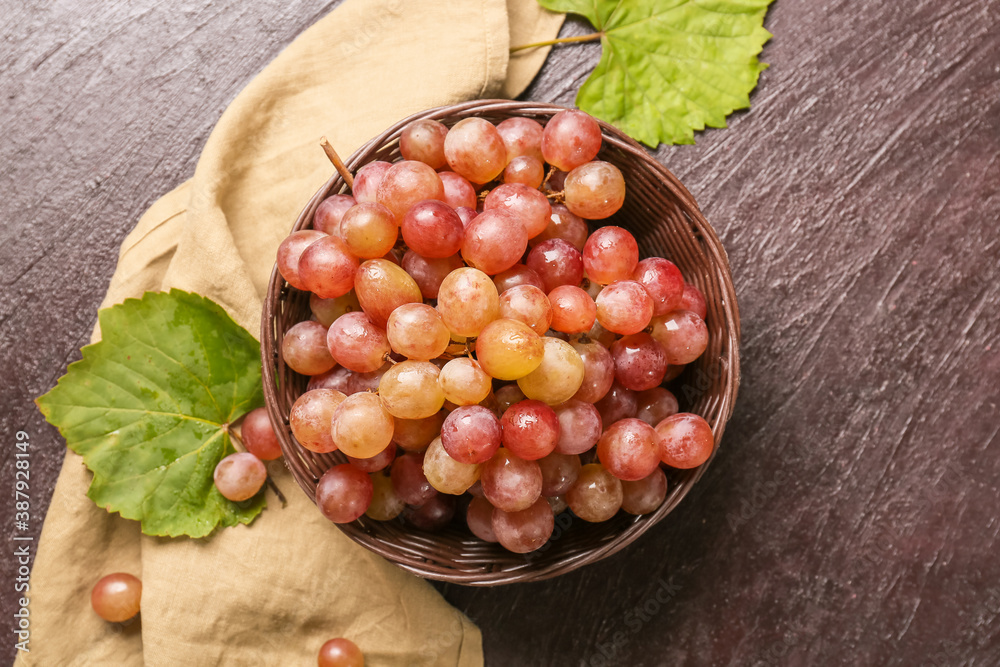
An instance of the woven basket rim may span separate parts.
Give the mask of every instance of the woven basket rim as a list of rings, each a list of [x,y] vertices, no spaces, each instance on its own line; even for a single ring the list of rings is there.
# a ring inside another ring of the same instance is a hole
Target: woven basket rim
[[[725,427],[733,411],[740,381],[740,318],[728,257],[716,232],[705,219],[690,192],[666,167],[653,158],[642,146],[606,122],[599,121],[603,135],[602,155],[610,147],[635,161],[658,179],[677,203],[715,273],[712,282],[720,287],[722,324],[726,334],[724,359],[720,357],[722,387],[713,428],[715,447],[710,460],[692,471],[683,471],[656,513],[631,517],[622,512],[610,521],[617,530],[614,537],[580,550],[569,550],[564,556],[550,562],[539,563],[528,554],[521,557],[523,563],[494,568],[489,559],[473,554],[443,565],[440,558],[432,558],[436,534],[410,530],[409,540],[422,548],[382,539],[361,520],[348,524],[336,524],[341,531],[356,542],[414,574],[426,578],[467,585],[485,586],[548,579],[600,560],[625,548],[671,512],[703,475],[719,449]],[[281,358],[277,325],[281,304],[292,292],[274,266],[264,302],[261,325],[261,349],[266,407],[284,454],[283,460],[304,492],[312,499],[319,465],[343,460],[341,454],[317,455],[301,447],[292,437],[287,423],[288,413],[279,408],[281,386],[278,380],[288,372]],[[377,152],[397,145],[399,132],[412,121],[429,117],[447,122],[469,115],[548,116],[567,108],[553,104],[504,100],[476,100],[421,111],[397,122],[356,150],[344,163],[352,173],[375,157]],[[311,226],[312,214],[323,199],[347,188],[341,176],[336,172],[306,203],[291,231]]]

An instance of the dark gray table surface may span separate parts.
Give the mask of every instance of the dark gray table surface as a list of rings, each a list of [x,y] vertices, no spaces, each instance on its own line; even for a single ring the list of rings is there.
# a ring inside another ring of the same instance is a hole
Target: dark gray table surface
[[[754,109],[731,117],[730,129],[704,132],[695,146],[661,147],[655,155],[687,184],[729,250],[742,313],[744,373],[739,402],[716,461],[680,508],[630,548],[598,564],[543,583],[488,589],[438,586],[445,596],[481,626],[489,665],[1000,665],[1000,456],[1000,323],[1000,3],[993,0],[883,2],[879,0],[780,2],[773,5],[765,24],[776,36],[761,55],[770,65],[752,98]],[[31,435],[34,535],[54,484],[65,445],[30,402],[53,385],[87,340],[123,238],[152,201],[191,175],[204,141],[227,104],[283,46],[338,3],[215,0],[18,3],[4,0],[0,47],[0,221],[0,385],[3,498],[13,497],[14,434],[21,429]],[[524,98],[568,104],[599,56],[599,44],[555,50]],[[13,510],[4,508],[2,615],[8,625],[14,610]],[[588,27],[570,21],[562,33],[582,34]],[[13,635],[5,634],[3,656],[13,656]]]

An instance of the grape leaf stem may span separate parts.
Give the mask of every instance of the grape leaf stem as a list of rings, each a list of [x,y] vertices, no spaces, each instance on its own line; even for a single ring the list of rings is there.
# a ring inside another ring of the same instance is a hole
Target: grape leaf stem
[[[514,53],[519,51],[546,46],[568,43],[594,41],[602,38],[606,34],[602,31],[597,32],[585,35],[559,38],[518,46],[510,48],[510,53]]]

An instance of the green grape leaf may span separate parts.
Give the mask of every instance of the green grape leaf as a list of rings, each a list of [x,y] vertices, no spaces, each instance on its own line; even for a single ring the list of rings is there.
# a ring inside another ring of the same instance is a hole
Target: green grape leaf
[[[750,107],[749,95],[766,65],[756,58],[771,34],[763,28],[763,19],[771,0],[538,0],[546,10],[579,14],[588,19],[601,34],[602,58],[577,94],[577,107],[616,126],[629,135],[651,147],[664,143],[694,143],[694,131],[709,127],[726,128],[726,117],[735,110]]]
[[[227,425],[263,403],[259,343],[216,303],[198,295],[173,289],[168,293],[155,291],[98,312],[103,340],[83,348],[81,360],[71,364],[57,386],[35,401],[48,421],[59,429],[69,448],[81,455],[94,476],[87,494],[97,505],[139,522],[147,535],[203,537],[220,525],[229,526],[251,522],[266,505],[263,492],[240,504],[225,499],[214,486],[213,473],[218,461],[234,451]]]

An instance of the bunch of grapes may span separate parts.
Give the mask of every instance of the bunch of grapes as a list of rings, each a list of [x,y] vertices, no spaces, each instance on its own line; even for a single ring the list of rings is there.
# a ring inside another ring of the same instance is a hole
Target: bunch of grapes
[[[496,124],[471,116],[450,127],[431,119],[412,122],[400,134],[400,162],[370,162],[356,173],[351,194],[330,195],[316,209],[312,229],[294,232],[281,244],[276,258],[281,275],[292,287],[310,292],[311,320],[297,323],[285,333],[281,346],[284,363],[311,380],[289,411],[290,428],[301,446],[318,453],[341,451],[349,462],[331,467],[318,482],[315,501],[325,516],[338,524],[366,516],[386,522],[401,517],[419,529],[432,530],[448,525],[460,503],[472,534],[521,554],[541,547],[552,534],[555,514],[568,508],[583,521],[603,522],[622,510],[636,515],[655,511],[666,496],[667,480],[661,465],[692,469],[707,460],[715,444],[710,426],[700,417],[680,412],[674,395],[662,385],[703,353],[708,341],[705,299],[670,260],[654,257],[640,260],[636,239],[622,227],[593,225],[617,212],[625,200],[625,181],[617,166],[596,159],[603,141],[598,123],[586,113],[566,109],[543,124],[519,116]]]

